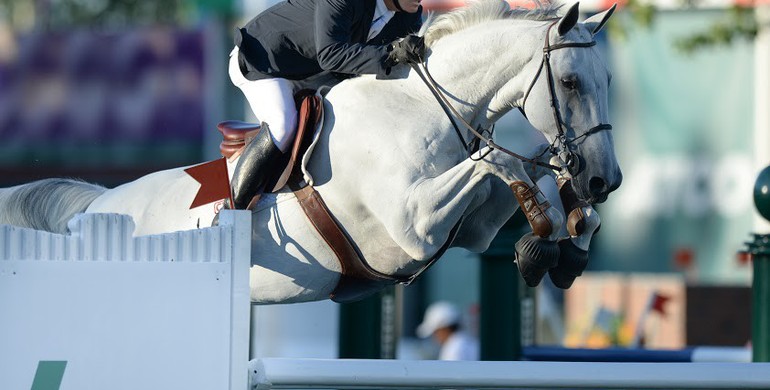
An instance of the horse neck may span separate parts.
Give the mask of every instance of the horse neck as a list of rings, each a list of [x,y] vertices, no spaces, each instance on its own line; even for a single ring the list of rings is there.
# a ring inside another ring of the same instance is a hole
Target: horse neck
[[[434,44],[428,63],[429,70],[463,118],[475,127],[479,125],[486,126],[492,123],[509,111],[523,98],[529,83],[534,75],[524,72],[525,68],[536,67],[540,60],[542,42],[545,32],[545,23],[525,20],[501,20],[486,24],[472,27],[443,38]]]

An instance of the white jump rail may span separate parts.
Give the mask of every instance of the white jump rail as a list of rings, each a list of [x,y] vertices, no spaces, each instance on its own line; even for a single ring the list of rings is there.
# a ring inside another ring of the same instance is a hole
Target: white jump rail
[[[218,227],[133,238],[134,224],[130,217],[114,214],[80,214],[69,222],[70,235],[61,235],[4,225],[0,227],[0,389],[67,390],[96,389],[221,389],[242,390],[247,388],[250,307],[248,278],[250,263],[251,217],[249,211],[225,211],[221,214]]]
[[[540,389],[544,388],[639,389],[770,389],[770,363],[578,363],[556,362],[476,362],[343,359],[344,360],[261,358],[249,362],[250,390],[301,388],[357,389],[374,388],[392,389],[399,388],[471,388],[475,389],[508,388]]]

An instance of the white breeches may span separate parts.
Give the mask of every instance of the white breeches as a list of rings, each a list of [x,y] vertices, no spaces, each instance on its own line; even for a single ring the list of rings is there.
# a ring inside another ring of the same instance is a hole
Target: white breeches
[[[245,78],[241,72],[238,63],[238,47],[235,47],[230,54],[229,67],[228,71],[232,83],[241,90],[258,120],[268,124],[273,142],[282,152],[286,152],[292,143],[297,124],[297,112],[293,97],[293,85],[289,80],[281,78],[271,78],[251,81]]]

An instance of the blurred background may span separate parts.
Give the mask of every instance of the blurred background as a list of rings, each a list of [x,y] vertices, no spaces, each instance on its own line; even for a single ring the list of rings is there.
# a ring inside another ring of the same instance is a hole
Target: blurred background
[[[466,330],[481,341],[482,359],[521,358],[521,346],[544,345],[597,348],[613,347],[680,348],[697,345],[747,347],[751,340],[751,259],[738,254],[751,232],[768,228],[755,215],[751,197],[755,177],[770,160],[770,76],[769,2],[745,0],[658,0],[642,3],[635,1],[621,2],[610,25],[596,38],[613,74],[610,105],[618,158],[625,177],[622,187],[597,209],[602,217],[602,231],[593,241],[589,268],[569,291],[556,290],[547,279],[536,289],[525,288],[513,264],[513,244],[527,228],[521,215],[514,217],[488,252],[481,255],[453,249],[413,286],[393,288],[360,304],[343,305],[327,302],[254,308],[252,356],[435,358],[437,347],[432,341],[417,338],[414,332],[430,302],[451,301],[461,309]],[[215,124],[226,119],[254,120],[253,115],[226,76],[226,59],[232,47],[232,31],[275,2],[271,0],[0,0],[0,185],[8,186],[46,177],[76,177],[112,187],[155,171],[217,158],[220,139]],[[509,147],[514,134],[531,130],[516,112],[503,119],[496,129],[499,143]],[[425,11],[444,12],[464,4],[461,0],[424,0]],[[581,1],[581,10],[586,17],[610,7],[612,0]],[[531,7],[531,2],[511,3]]]

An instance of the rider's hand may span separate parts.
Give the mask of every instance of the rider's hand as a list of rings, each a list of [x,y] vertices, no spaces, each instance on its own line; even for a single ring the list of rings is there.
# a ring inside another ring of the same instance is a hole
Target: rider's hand
[[[404,38],[393,42],[390,47],[388,59],[391,65],[419,63],[423,62],[426,49],[423,37],[415,35],[409,35]]]

